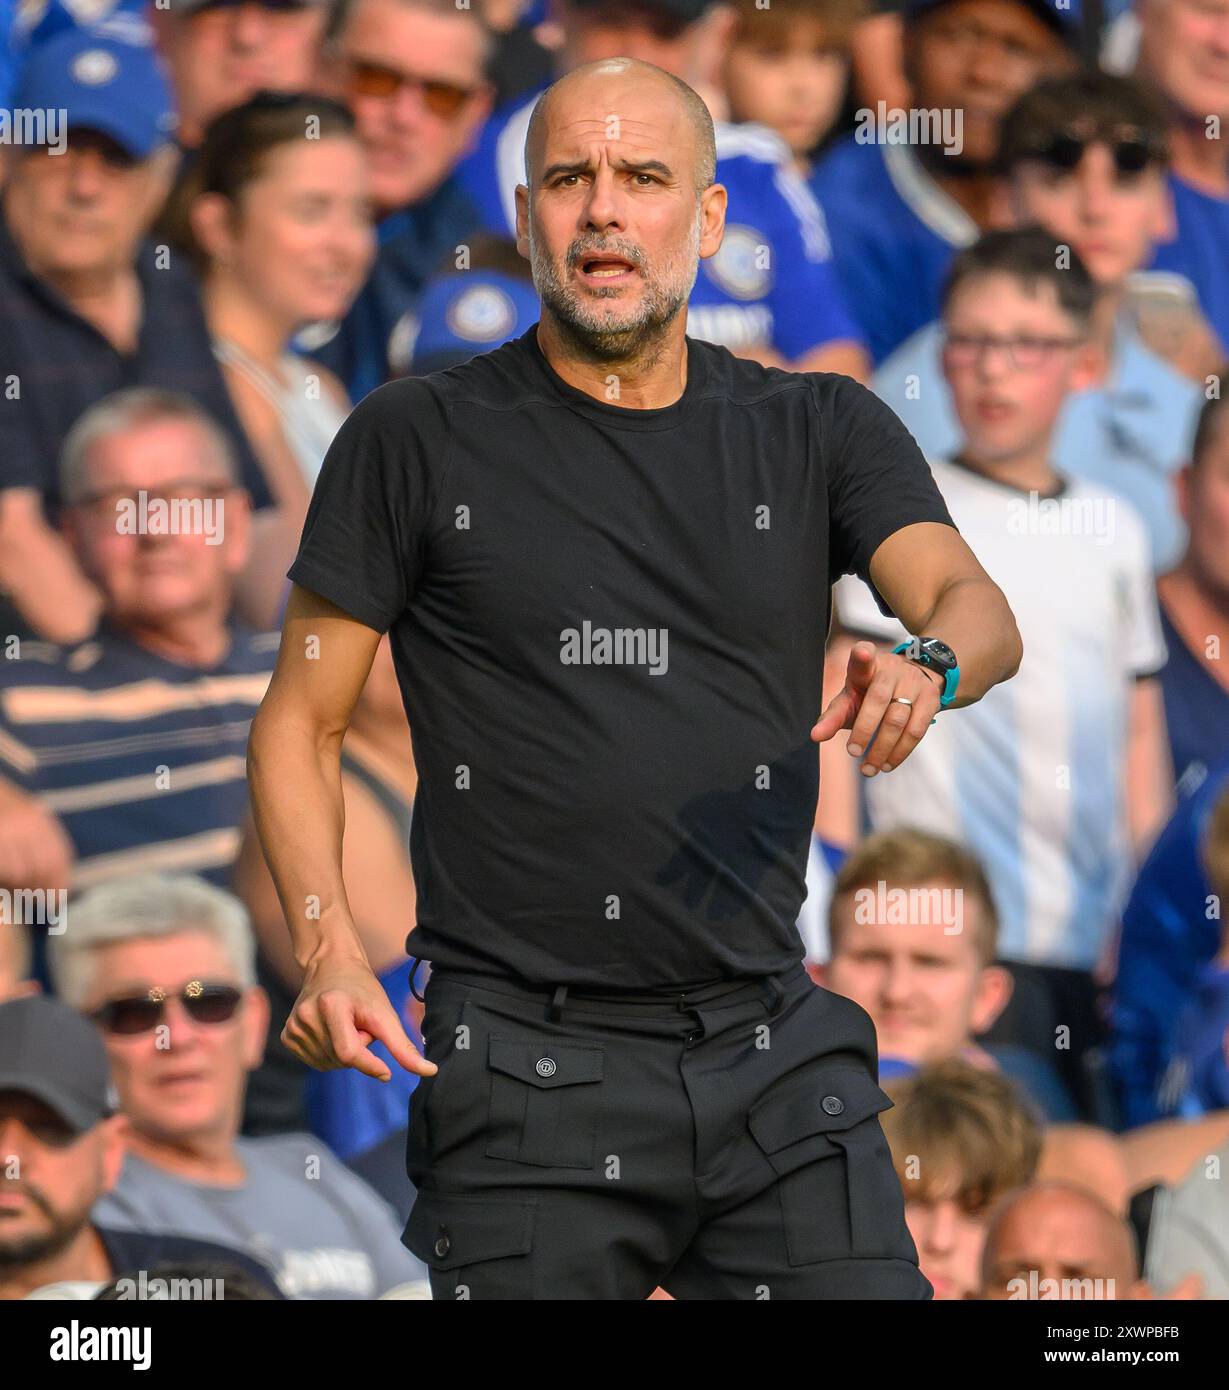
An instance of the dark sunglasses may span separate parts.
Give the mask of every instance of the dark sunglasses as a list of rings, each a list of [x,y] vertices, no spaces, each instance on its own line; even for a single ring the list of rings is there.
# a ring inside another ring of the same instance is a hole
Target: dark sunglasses
[[[1069,173],[1079,165],[1089,147],[1094,144],[1108,144],[1117,173],[1121,176],[1137,175],[1151,164],[1160,161],[1162,152],[1149,140],[1139,135],[1125,135],[1109,142],[1096,135],[1085,137],[1068,133],[1055,135],[1047,144],[1034,151],[1034,157],[1056,169]]]
[[[355,59],[350,62],[350,83],[353,93],[360,96],[383,98],[391,97],[404,86],[412,86],[420,91],[425,106],[434,115],[443,119],[451,119],[457,116],[474,92],[475,88],[406,73],[366,60]]]
[[[108,1032],[119,1035],[134,1035],[148,1031],[162,1022],[168,998],[176,997],[193,1020],[198,1023],[212,1025],[228,1022],[234,1016],[242,997],[241,991],[233,986],[192,980],[178,994],[170,995],[159,987],[152,988],[144,995],[109,1000],[92,1014],[93,1019]]]

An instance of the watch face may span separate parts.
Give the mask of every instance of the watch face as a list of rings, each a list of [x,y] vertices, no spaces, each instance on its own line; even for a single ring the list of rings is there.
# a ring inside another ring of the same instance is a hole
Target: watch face
[[[937,639],[930,639],[923,644],[923,649],[939,663],[950,669],[954,668],[957,664],[955,654],[948,645]]]

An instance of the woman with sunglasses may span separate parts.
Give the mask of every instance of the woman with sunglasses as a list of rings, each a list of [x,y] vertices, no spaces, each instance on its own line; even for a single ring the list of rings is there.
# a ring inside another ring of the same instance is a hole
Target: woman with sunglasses
[[[282,589],[281,580],[324,454],[351,405],[341,385],[325,368],[292,350],[291,341],[306,325],[342,318],[363,284],[375,250],[366,159],[347,109],[321,96],[262,94],[217,118],[208,128],[200,150],[177,194],[173,222],[201,277],[203,302],[214,349],[240,420],[264,470],[282,522],[277,542],[258,547],[263,573],[252,581],[264,611],[248,615],[271,626]]]

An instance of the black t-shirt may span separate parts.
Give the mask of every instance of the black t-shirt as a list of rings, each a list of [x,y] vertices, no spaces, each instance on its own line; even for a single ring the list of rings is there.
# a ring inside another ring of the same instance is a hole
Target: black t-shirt
[[[535,326],[518,339],[446,372],[390,383],[365,398],[340,430],[324,462],[290,578],[390,636],[420,773],[410,841],[419,917],[406,949],[439,965],[513,974],[539,984],[653,989],[776,972],[802,958],[796,929],[817,795],[818,757],[809,732],[820,711],[831,583],[847,571],[863,576],[876,547],[902,525],[952,521],[916,443],[889,409],[848,377],[767,369],[690,338],[687,389],[675,405],[646,411],[597,400],[563,382],[539,350]]]

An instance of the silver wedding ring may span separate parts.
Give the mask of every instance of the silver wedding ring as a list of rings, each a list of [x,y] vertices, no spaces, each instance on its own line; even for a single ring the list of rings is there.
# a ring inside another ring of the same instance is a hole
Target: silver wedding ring
[[[912,707],[913,701],[905,697],[894,697],[894,702],[898,702],[910,707]]]

